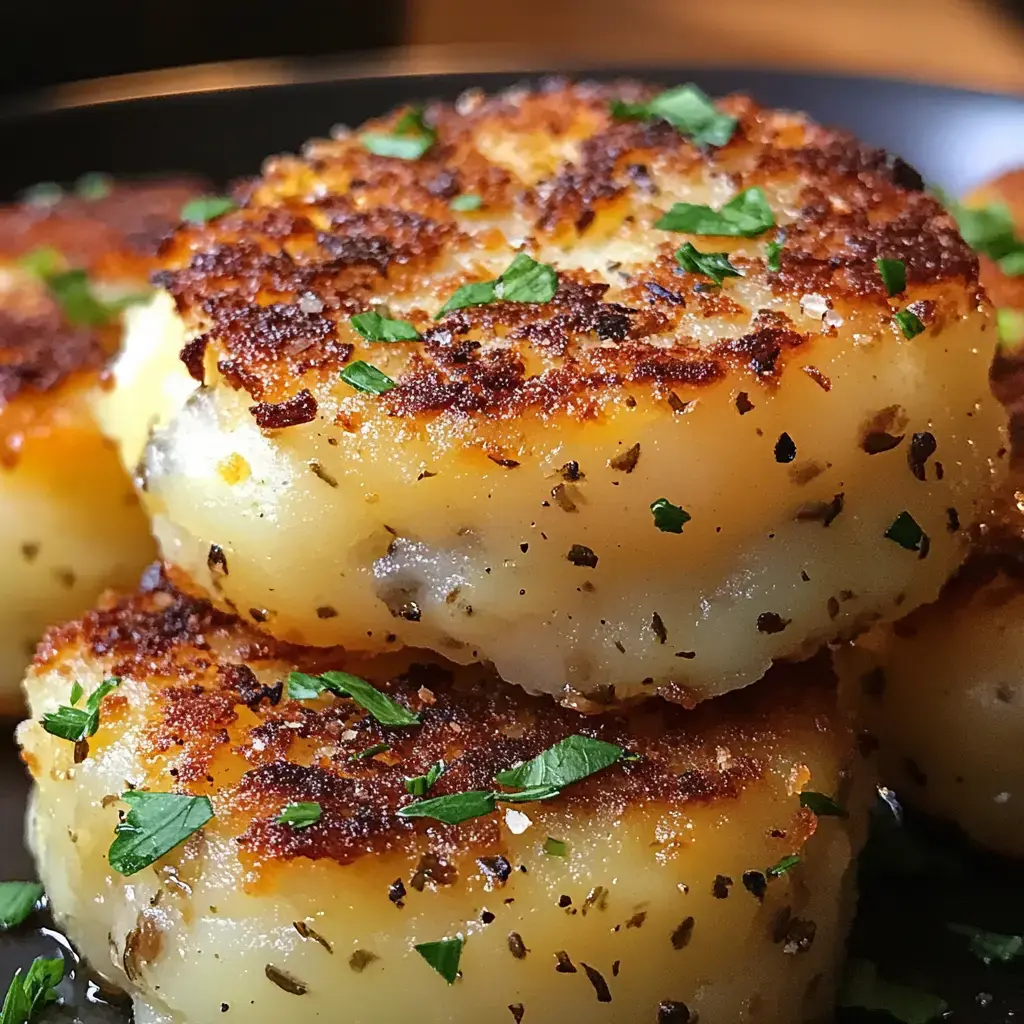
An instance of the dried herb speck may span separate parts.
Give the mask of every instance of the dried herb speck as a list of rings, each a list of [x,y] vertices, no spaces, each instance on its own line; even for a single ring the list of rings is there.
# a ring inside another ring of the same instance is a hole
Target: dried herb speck
[[[629,474],[635,469],[641,453],[641,448],[640,443],[636,443],[625,451],[618,454],[609,460],[609,466],[613,469],[621,471]]]
[[[926,480],[926,461],[933,455],[937,448],[937,442],[932,432],[924,431],[913,434],[907,454],[908,465],[915,478],[922,482]]]
[[[226,555],[221,547],[215,544],[211,544],[208,553],[207,564],[210,574],[228,576],[228,567]]]
[[[689,1009],[683,1002],[667,1000],[661,1002],[658,1007],[657,1024],[691,1024],[692,1019]]]
[[[556,962],[556,971],[560,973],[565,973],[574,974],[578,972],[565,950],[555,952]]]
[[[351,969],[357,973],[361,973],[368,965],[378,960],[378,956],[372,952],[367,950],[357,949],[352,954],[349,960],[349,965]]]
[[[729,895],[729,888],[734,884],[731,877],[718,874],[713,882],[712,891],[713,896],[717,899],[726,899]]]
[[[753,870],[744,872],[742,879],[744,887],[759,901],[763,902],[765,894],[767,890],[767,879],[764,873],[760,871]]]
[[[525,1007],[521,1002],[516,1004],[510,1004],[508,1008],[512,1015],[516,1024],[521,1024],[522,1021],[525,1014]]]
[[[788,433],[783,432],[776,443],[774,449],[774,456],[777,463],[783,464],[792,462],[796,458],[797,450],[795,443]]]
[[[585,973],[596,991],[598,1002],[607,1003],[612,1001],[612,997],[608,986],[604,978],[600,972],[585,963],[582,963]]]
[[[690,943],[695,925],[695,919],[691,916],[687,916],[673,932],[671,936],[671,942],[674,949],[679,950],[683,949]]]
[[[772,612],[766,612],[759,614],[757,620],[757,628],[758,632],[766,634],[776,634],[781,632],[789,625],[792,620],[782,618],[778,613]]]
[[[595,568],[598,563],[598,557],[593,550],[584,545],[577,544],[573,544],[567,554],[567,558],[574,566],[583,567]]]
[[[741,416],[751,411],[755,408],[754,404],[750,401],[749,396],[747,392],[739,392],[735,400],[736,408]]]
[[[510,952],[515,959],[521,960],[525,959],[529,951],[524,942],[520,934],[516,932],[511,932],[508,936],[508,947]]]
[[[308,988],[304,983],[271,964],[266,964],[265,969],[265,975],[275,985],[288,993],[299,996],[307,993]]]
[[[667,631],[663,621],[658,612],[653,612],[651,627],[657,638],[660,644],[665,644],[667,640]]]

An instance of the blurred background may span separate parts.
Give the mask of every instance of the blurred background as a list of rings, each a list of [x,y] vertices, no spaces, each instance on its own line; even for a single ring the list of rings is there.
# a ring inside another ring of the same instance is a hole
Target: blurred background
[[[79,79],[230,59],[341,55],[404,46],[456,45],[478,54],[529,54],[534,66],[597,62],[625,64],[647,61],[799,68],[873,74],[1024,94],[1024,0],[731,0],[727,3],[685,0],[518,0],[513,4],[463,0],[277,0],[176,0],[172,3],[106,0],[102,4],[64,3],[5,3],[0,48],[0,96]]]

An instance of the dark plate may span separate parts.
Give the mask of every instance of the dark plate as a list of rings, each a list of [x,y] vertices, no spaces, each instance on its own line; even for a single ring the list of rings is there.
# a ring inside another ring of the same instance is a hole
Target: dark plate
[[[474,70],[449,52],[422,51],[334,68],[277,62],[254,62],[134,76],[62,88],[0,108],[0,198],[40,181],[67,181],[97,169],[117,175],[148,175],[177,171],[198,173],[220,181],[257,172],[264,155],[294,149],[338,123],[354,124],[413,98],[453,97],[470,86],[493,90],[544,72]],[[1003,932],[1024,932],[1022,866],[972,852],[956,837],[928,826],[896,829],[884,820],[865,866],[862,911],[852,942],[854,955],[876,960],[891,979],[928,988],[945,998],[956,1024],[1014,1024],[1024,1019],[1024,963],[985,965],[970,956],[947,928],[950,919]],[[608,69],[578,73],[588,77],[637,76],[668,84],[692,79],[712,94],[747,90],[765,104],[805,110],[824,123],[849,129],[865,141],[900,154],[929,180],[956,195],[1005,169],[1024,165],[1024,99],[909,83],[740,69]],[[0,736],[0,812],[9,826],[0,840],[0,878],[30,878],[31,863],[17,836],[27,785],[8,738]],[[38,914],[29,928],[0,936],[0,981],[39,954],[57,955],[61,942]],[[92,1004],[80,1019],[108,1021],[114,1017],[105,1006]],[[87,987],[80,977],[66,992],[81,1001]],[[885,1021],[893,1018],[852,1014],[843,1021]],[[457,66],[466,70],[435,75],[422,71]],[[57,1019],[74,1020],[76,1013],[57,1010]]]

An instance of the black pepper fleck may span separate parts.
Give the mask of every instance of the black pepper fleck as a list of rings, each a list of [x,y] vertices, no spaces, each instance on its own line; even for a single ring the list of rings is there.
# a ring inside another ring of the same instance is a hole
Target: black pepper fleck
[[[692,1019],[688,1007],[682,1002],[665,1000],[658,1005],[657,1024],[691,1024]]]
[[[682,922],[673,932],[671,936],[671,942],[674,949],[679,950],[683,949],[690,943],[695,925],[695,920],[692,916],[688,916]]]

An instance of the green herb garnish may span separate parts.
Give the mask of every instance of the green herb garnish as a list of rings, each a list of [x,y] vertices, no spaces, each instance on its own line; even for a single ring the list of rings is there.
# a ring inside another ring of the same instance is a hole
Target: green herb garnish
[[[350,322],[354,329],[365,339],[372,342],[420,341],[421,336],[414,326],[408,321],[386,317],[375,311],[368,311],[352,316]]]
[[[12,979],[6,994],[0,1014],[0,1024],[29,1024],[41,1010],[58,999],[56,988],[64,976],[65,964],[63,958],[39,958],[34,959],[25,973],[19,968]]]
[[[454,310],[488,304],[499,301],[522,303],[542,303],[550,301],[557,291],[558,275],[551,265],[538,262],[525,253],[518,253],[507,269],[495,280],[468,284],[460,287],[435,316],[435,320]]]
[[[997,337],[1001,347],[1015,347],[1024,341],[1024,311],[1005,307],[996,310]]]
[[[771,241],[766,244],[766,263],[768,271],[777,272],[781,270],[781,254],[783,250],[783,246],[781,242]]]
[[[701,253],[690,242],[686,242],[675,253],[676,259],[682,268],[690,273],[701,274],[710,278],[720,286],[726,277],[740,277],[744,275],[730,263],[727,253]]]
[[[150,865],[190,837],[213,817],[213,809],[209,799],[203,796],[134,790],[123,793],[121,799],[130,806],[127,816],[116,828],[116,834],[107,856],[112,868],[125,876],[130,876]]]
[[[696,85],[688,84],[666,90],[645,103],[630,103],[619,100],[611,101],[611,114],[619,120],[665,120],[698,145],[723,146],[731,140],[737,124],[735,117],[719,112],[707,95]]]
[[[63,705],[59,706],[57,711],[45,714],[42,719],[43,729],[48,733],[72,742],[78,742],[94,735],[99,728],[99,709],[104,697],[117,687],[121,682],[120,678],[113,677],[103,681],[87,700],[85,708]],[[77,691],[73,686],[71,696],[71,704],[75,705],[82,695],[82,687],[76,683]]]
[[[208,195],[194,198],[186,202],[181,208],[180,216],[183,221],[197,225],[203,224],[238,208],[238,204],[231,197],[223,196]]]
[[[875,263],[884,286],[889,297],[895,296],[905,291],[907,282],[906,267],[903,260],[878,258]]]
[[[503,786],[521,788],[549,786],[561,788],[581,780],[612,765],[621,758],[624,752],[622,748],[614,744],[580,735],[572,735],[560,741],[531,760],[496,775],[496,781]]]
[[[654,525],[663,532],[681,534],[685,524],[691,520],[691,515],[679,506],[672,503],[665,498],[659,498],[651,504],[650,509],[654,518]]]
[[[440,760],[430,767],[426,774],[405,779],[405,788],[408,793],[417,797],[424,797],[442,775],[446,767],[445,762]]]
[[[459,972],[459,964],[464,942],[463,936],[459,935],[454,938],[446,938],[439,941],[418,944],[413,947],[432,968],[446,980],[449,985],[453,984]]]
[[[424,107],[418,106],[407,110],[397,121],[393,132],[368,132],[361,135],[360,140],[365,149],[378,156],[396,158],[411,161],[419,160],[436,142],[436,132],[424,121]]]
[[[918,316],[908,308],[894,313],[894,319],[899,326],[905,338],[909,340],[920,334],[925,330],[925,326]]]
[[[849,813],[831,798],[821,793],[810,791],[802,791],[799,796],[801,806],[810,810],[818,817],[826,816],[847,817]]]
[[[363,679],[342,671],[330,671],[318,676],[297,672],[289,673],[287,690],[289,699],[314,699],[326,689],[338,696],[350,698],[382,724],[392,726],[411,726],[420,724],[419,717]]]
[[[997,262],[1001,270],[1009,276],[1024,275],[1024,240],[1016,235],[1013,217],[1010,210],[1005,204],[998,202],[979,207],[968,207],[953,203],[950,208],[957,222],[963,238],[971,248]]]
[[[377,395],[383,394],[395,387],[395,381],[378,369],[365,361],[358,360],[344,367],[340,373],[341,379],[352,387],[361,392]]]
[[[674,204],[654,225],[657,229],[701,235],[737,237],[754,237],[776,225],[774,214],[762,189],[757,185],[740,193],[718,210],[706,205],[683,203]]]
[[[0,928],[7,929],[16,927],[26,920],[44,894],[44,888],[40,883],[11,881],[9,882],[0,882]]]
[[[482,197],[476,194],[470,193],[465,193],[452,198],[449,204],[449,208],[455,211],[466,212],[476,211],[482,206]]]
[[[782,858],[774,865],[767,869],[766,874],[769,878],[774,877],[780,877],[788,872],[801,861],[801,857],[795,853]]]
[[[866,961],[854,961],[848,965],[846,979],[839,997],[839,1006],[874,1011],[886,1012],[903,1024],[930,1024],[940,1018],[947,1010],[947,1004],[936,996],[910,987],[891,983],[881,978],[875,965]]]
[[[418,801],[400,808],[397,812],[398,816],[404,818],[431,818],[450,825],[456,825],[468,820],[489,814],[496,810],[496,793],[492,790],[483,790],[458,793]]]
[[[95,201],[105,198],[111,194],[113,183],[109,175],[94,172],[81,175],[74,183],[74,192],[77,197],[87,201]]]
[[[549,856],[564,857],[568,857],[568,844],[564,841],[551,837],[547,837],[543,845],[544,852]]]
[[[298,831],[309,827],[318,822],[322,815],[322,808],[318,802],[294,802],[288,804],[273,821],[278,824],[289,825],[293,829]]]
[[[19,195],[19,201],[27,205],[45,208],[57,205],[64,196],[64,189],[56,182],[39,182],[23,190]]]
[[[948,926],[950,931],[968,938],[968,947],[972,953],[987,964],[995,961],[1008,963],[1024,955],[1024,935],[1009,935],[992,932],[966,925],[951,924]]]
[[[378,754],[390,750],[389,744],[385,743],[378,743],[367,748],[357,753],[350,755],[348,761],[355,761],[368,759]]]
[[[922,551],[922,546],[926,541],[926,535],[908,511],[902,511],[885,532],[884,536],[898,544],[906,550],[915,551]]]

